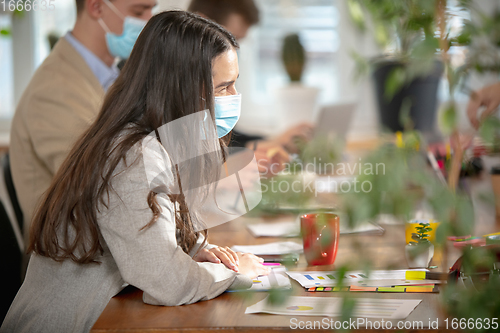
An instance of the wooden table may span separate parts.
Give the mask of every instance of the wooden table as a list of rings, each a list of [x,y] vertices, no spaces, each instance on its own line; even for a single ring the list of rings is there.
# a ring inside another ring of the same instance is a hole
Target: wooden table
[[[267,294],[262,292],[256,293],[225,293],[212,300],[184,306],[166,307],[146,305],[142,301],[142,291],[129,287],[111,300],[93,327],[92,332],[179,332],[183,331],[208,332],[218,328],[230,332],[264,332],[278,330],[290,330],[290,320],[294,317],[262,314],[244,315],[246,307],[263,299]],[[359,263],[358,268],[361,268],[361,258],[372,261],[374,269],[391,267],[396,268],[406,268],[404,253],[404,227],[400,225],[385,226],[386,231],[383,236],[369,235],[341,235],[336,264]],[[241,218],[232,222],[211,229],[209,235],[211,243],[230,246],[236,244],[257,244],[280,240],[273,238],[255,238],[245,229],[245,223],[251,223],[262,220]],[[370,297],[393,298],[422,299],[423,301],[406,320],[411,321],[422,321],[425,328],[430,320],[440,319],[442,323],[443,318],[439,311],[439,294],[408,294],[352,293],[353,297]],[[293,295],[302,296],[339,296],[335,293],[309,293],[293,280]],[[296,268],[300,270],[310,269],[317,270],[334,269],[330,266],[307,267],[302,257]],[[300,317],[300,321],[311,320],[321,321],[324,317]],[[360,255],[355,248],[360,245],[362,250]]]
[[[212,300],[189,305],[174,307],[166,307],[146,305],[142,301],[142,291],[129,287],[111,300],[93,327],[92,332],[208,332],[221,329],[227,332],[253,332],[290,331],[290,320],[294,317],[262,314],[244,315],[245,308],[265,298],[267,293],[225,293]],[[354,269],[362,269],[362,263],[368,261],[373,264],[373,269],[384,269],[388,268],[401,269],[407,268],[404,253],[405,239],[403,225],[383,225],[386,230],[382,236],[368,235],[341,235],[336,263],[338,266],[349,262]],[[440,294],[350,293],[354,297],[370,297],[393,298],[422,299],[422,303],[406,318],[406,322],[422,322],[424,327],[428,327],[429,322],[438,319],[440,324],[444,324],[444,316],[440,311]],[[262,222],[262,219],[240,218],[232,222],[210,229],[209,238],[211,243],[223,246],[258,244],[281,240],[273,238],[254,238],[245,228],[246,223]],[[500,230],[500,226],[495,224],[494,209],[481,204],[478,199],[479,195],[485,191],[491,193],[491,182],[487,171],[480,179],[470,182],[472,196],[476,210],[476,235]],[[296,282],[292,281],[293,288],[292,293],[298,296],[338,296],[338,294],[321,292],[313,293],[307,292]],[[437,269],[445,272],[460,255],[458,250],[451,248],[449,252],[449,263],[443,268],[439,260],[432,263],[441,266]],[[334,267],[307,267],[302,257],[296,269],[301,270],[330,270]],[[321,321],[324,317],[300,317],[301,321]],[[487,164],[488,171],[491,164],[500,164],[500,158]],[[442,325],[436,332],[445,331]],[[284,220],[294,218],[285,215]],[[420,331],[415,328],[412,332]]]

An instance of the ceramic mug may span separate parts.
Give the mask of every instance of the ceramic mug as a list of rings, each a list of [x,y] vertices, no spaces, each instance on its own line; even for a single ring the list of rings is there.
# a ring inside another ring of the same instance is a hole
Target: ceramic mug
[[[340,228],[339,223],[340,223],[338,215],[331,213],[313,213],[311,214],[301,215],[301,231],[303,240],[304,252],[308,265],[331,265],[334,263],[337,253]]]

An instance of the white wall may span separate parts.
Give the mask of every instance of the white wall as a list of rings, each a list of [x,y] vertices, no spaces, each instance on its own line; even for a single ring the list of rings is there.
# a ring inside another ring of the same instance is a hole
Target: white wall
[[[370,35],[358,32],[350,20],[347,9],[346,0],[336,0],[340,16],[340,23],[339,30],[341,41],[341,45],[338,56],[339,62],[340,89],[339,96],[342,96],[342,101],[358,101],[358,106],[350,134],[350,138],[360,138],[364,136],[372,136],[377,132],[378,122],[372,84],[369,77],[359,83],[352,82],[352,75],[355,66],[350,54],[353,49],[365,56],[373,56],[379,53]],[[14,24],[13,31],[15,41],[13,58],[17,60],[14,65],[14,73],[15,79],[14,90],[15,100],[17,101],[34,71],[33,58],[32,54],[33,50],[33,20],[31,15],[27,15]],[[252,82],[243,78],[253,76],[252,51],[252,33],[243,44],[240,53],[240,71],[243,77],[239,82],[240,90],[244,93],[251,90],[247,83]],[[270,114],[269,106],[250,104],[244,104],[242,123],[256,115],[258,119],[265,119],[260,122],[260,128],[271,123],[264,118]],[[171,9],[187,9],[190,0],[158,0],[160,11]],[[470,84],[470,89],[477,89],[493,81],[498,80],[498,76],[474,76]],[[476,0],[478,5],[486,12],[492,12],[496,8],[500,8],[500,0]],[[256,128],[255,124],[248,123],[250,128]],[[463,124],[467,123],[462,114]],[[461,105],[465,108],[466,100]],[[243,100],[250,101],[249,96]],[[0,123],[0,128],[4,124]]]
[[[337,1],[337,6],[340,16],[339,32],[341,43],[338,56],[339,61],[340,91],[339,95],[343,99],[339,102],[349,102],[353,101],[357,103],[356,113],[348,135],[348,140],[361,140],[376,136],[378,131],[378,117],[376,107],[376,102],[371,77],[367,77],[357,82],[354,81],[355,62],[350,54],[354,51],[365,57],[374,57],[380,53],[369,28],[365,33],[361,32],[353,23],[350,17],[347,7],[347,0]]]
[[[379,51],[370,32],[363,33],[358,31],[351,21],[345,0],[340,0],[336,2],[340,20],[338,30],[340,38],[340,48],[337,55],[339,70],[339,84],[340,90],[336,95],[341,96],[336,102],[340,103],[349,102],[357,102],[358,104],[348,137],[351,140],[361,140],[376,136],[378,132],[378,121],[372,83],[370,76],[355,83],[353,79],[355,64],[350,52],[354,50],[364,56],[369,57],[377,55]],[[237,128],[242,131],[254,134],[263,134],[276,133],[276,121],[275,106],[261,103],[248,94],[254,90],[250,87],[254,81],[253,77],[255,74],[253,70],[256,57],[257,48],[253,47],[256,43],[256,34],[250,32],[247,38],[242,42],[239,54],[240,76],[238,83],[238,90],[243,93],[242,115]]]
[[[186,10],[190,2],[190,0],[158,0],[158,10],[160,11],[171,10],[175,9]]]

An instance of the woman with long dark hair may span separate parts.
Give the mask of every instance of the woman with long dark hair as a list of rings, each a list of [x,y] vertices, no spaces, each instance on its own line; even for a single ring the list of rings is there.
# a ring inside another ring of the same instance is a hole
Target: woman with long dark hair
[[[32,223],[29,249],[32,253],[25,281],[11,307],[0,331],[7,332],[88,332],[110,299],[128,283],[144,291],[143,302],[159,305],[181,305],[214,298],[229,288],[249,288],[253,277],[269,273],[261,259],[250,254],[235,253],[229,249],[209,245],[206,241],[207,231],[197,227],[204,218],[191,212],[180,183],[179,167],[163,168],[173,164],[170,153],[162,145],[158,131],[164,125],[205,110],[216,120],[216,99],[237,94],[235,87],[238,71],[236,50],[238,46],[233,36],[218,25],[193,14],[177,11],[160,13],[151,19],[142,32],[126,65],[107,95],[99,115],[95,122],[77,142],[58,172],[40,205]],[[223,122],[221,128],[213,126],[214,140],[222,153],[208,154],[207,160],[199,159],[200,169],[195,181],[210,185],[216,178],[225,159],[224,149],[231,126]],[[150,168],[164,170],[154,181],[163,191],[153,191],[147,173]],[[189,144],[195,135],[187,133],[178,138],[179,147]],[[147,149],[157,152],[151,166],[144,156]],[[205,134],[197,136],[206,144],[211,136]],[[215,156],[219,159],[215,165],[206,163]]]

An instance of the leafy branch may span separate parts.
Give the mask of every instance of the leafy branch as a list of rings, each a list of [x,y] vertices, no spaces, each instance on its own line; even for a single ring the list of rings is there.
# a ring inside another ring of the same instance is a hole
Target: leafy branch
[[[416,242],[409,242],[409,244],[413,245],[424,244],[428,244],[430,243],[428,239],[428,237],[431,235],[427,234],[434,229],[430,228],[430,223],[428,223],[420,222],[418,227],[416,227],[417,233],[412,233],[412,239]]]

